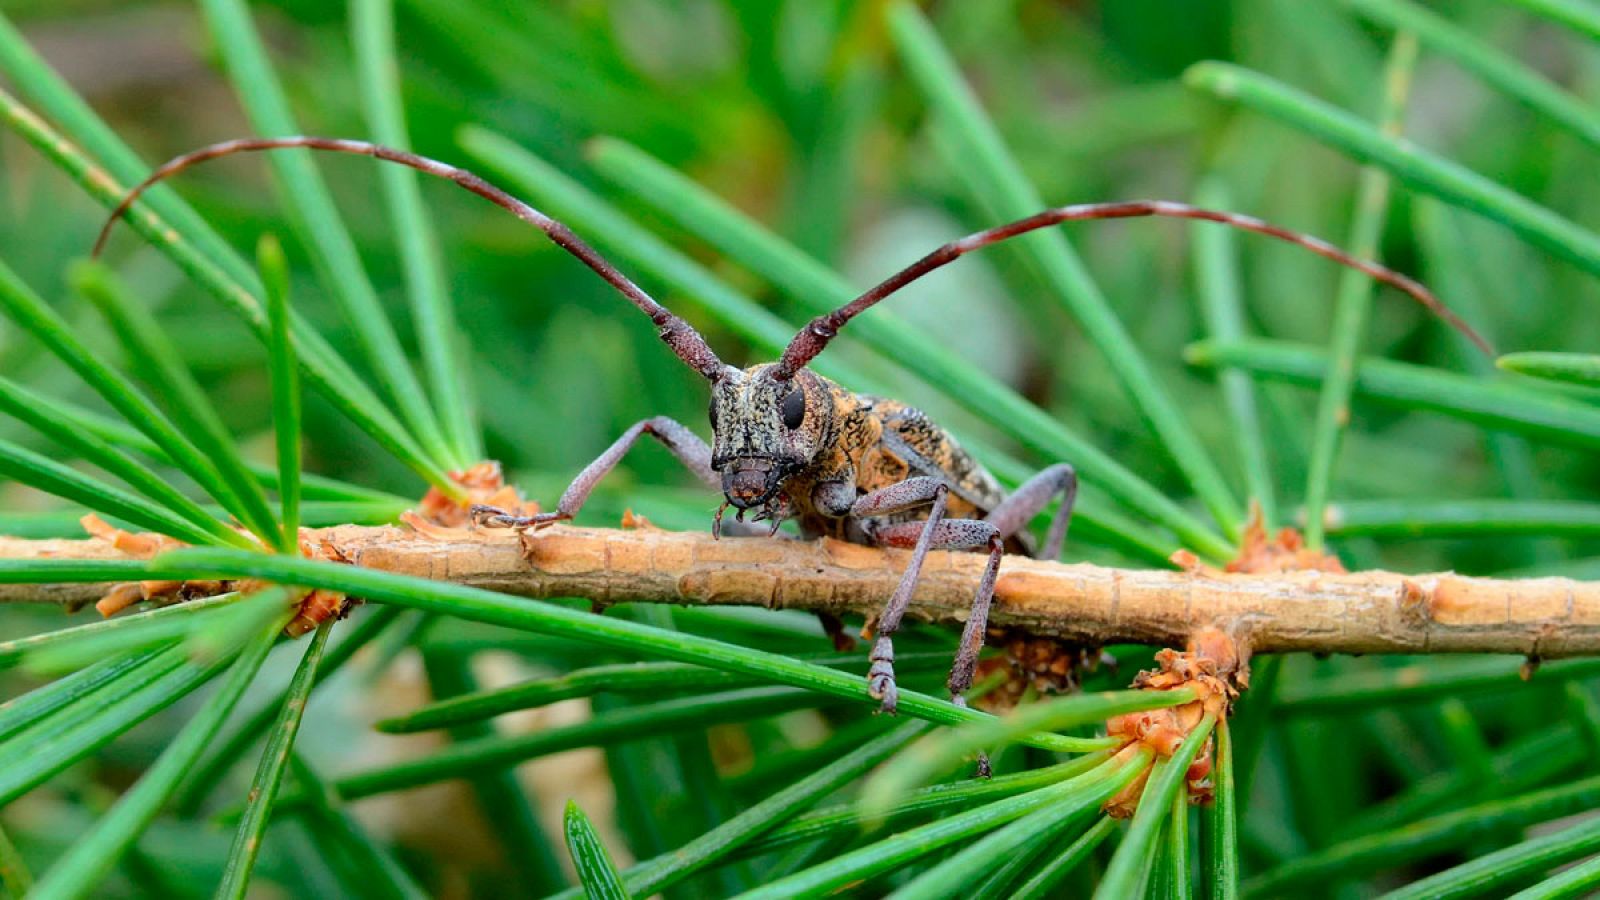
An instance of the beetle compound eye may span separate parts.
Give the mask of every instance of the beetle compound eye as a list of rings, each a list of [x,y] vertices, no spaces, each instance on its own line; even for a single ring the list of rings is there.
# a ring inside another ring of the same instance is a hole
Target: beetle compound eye
[[[803,390],[797,387],[788,394],[783,401],[781,410],[784,424],[788,429],[793,430],[799,428],[804,419],[806,404]]]

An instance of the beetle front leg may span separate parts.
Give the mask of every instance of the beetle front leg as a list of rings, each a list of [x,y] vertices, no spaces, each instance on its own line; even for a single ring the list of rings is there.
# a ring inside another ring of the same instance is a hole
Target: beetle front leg
[[[924,560],[933,540],[935,527],[943,518],[948,501],[948,487],[934,478],[914,478],[868,493],[852,506],[851,515],[860,518],[884,515],[932,504],[928,519],[924,522],[905,523],[920,529],[910,562],[877,621],[875,641],[870,656],[871,664],[868,676],[868,694],[881,702],[881,712],[895,714],[897,705],[892,637],[899,627],[910,601]],[[890,526],[886,531],[902,526]]]
[[[513,515],[494,507],[479,505],[471,508],[470,513],[473,522],[481,526],[522,529],[537,528],[574,517],[599,481],[611,471],[642,435],[648,434],[666,446],[680,462],[710,487],[719,488],[720,480],[711,468],[711,448],[687,427],[668,417],[656,417],[636,423],[628,429],[603,453],[580,472],[562,495],[555,511],[528,516]]]

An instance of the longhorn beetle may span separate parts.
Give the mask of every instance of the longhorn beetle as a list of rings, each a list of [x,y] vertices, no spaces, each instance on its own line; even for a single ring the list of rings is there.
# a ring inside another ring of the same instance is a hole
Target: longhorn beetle
[[[1054,208],[948,242],[832,312],[815,318],[797,333],[777,361],[740,369],[724,364],[692,326],[661,305],[562,224],[469,171],[408,152],[360,141],[300,136],[242,139],[214,144],[169,160],[128,193],[106,222],[93,249],[98,255],[115,223],[148,187],[194,164],[242,152],[303,148],[374,157],[452,181],[530,223],[614,287],[654,323],[661,338],[683,362],[710,381],[712,445],[676,421],[661,416],[636,423],[573,480],[552,512],[520,517],[492,507],[473,507],[472,517],[479,525],[534,530],[575,516],[592,490],[644,434],[662,442],[697,478],[725,495],[713,521],[713,534],[720,534],[723,512],[732,506],[740,523],[753,510],[753,521],[769,520],[773,534],[785,519],[795,518],[802,535],[912,550],[905,572],[876,621],[867,690],[888,714],[897,706],[892,638],[901,623],[930,548],[988,552],[988,561],[947,682],[953,702],[962,706],[985,637],[988,615],[1002,553],[1028,551],[1024,527],[1058,494],[1062,500],[1038,556],[1056,560],[1062,550],[1077,488],[1076,471],[1065,461],[1048,467],[1007,496],[990,473],[924,413],[894,400],[856,394],[806,368],[850,320],[915,280],[974,250],[1038,229],[1070,221],[1154,216],[1213,221],[1291,243],[1401,289],[1489,353],[1488,343],[1419,283],[1382,265],[1356,258],[1325,241],[1250,217],[1163,201],[1080,204]]]

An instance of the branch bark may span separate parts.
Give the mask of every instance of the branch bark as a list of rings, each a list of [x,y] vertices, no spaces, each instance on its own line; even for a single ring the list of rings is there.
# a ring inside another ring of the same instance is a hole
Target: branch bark
[[[1516,653],[1542,659],[1600,653],[1600,584],[1562,579],[1498,580],[1441,573],[1406,575],[1380,571],[1259,575],[1119,569],[1005,557],[996,590],[992,624],[1095,645],[1130,642],[1178,647],[1204,626],[1220,626],[1247,643],[1252,652],[1428,653],[1439,652]],[[581,596],[604,602],[752,605],[874,616],[898,580],[908,553],[837,542],[749,538],[714,539],[704,533],[553,527],[522,539],[498,532],[464,533],[460,538],[436,539],[393,527],[338,526],[309,533],[331,555],[361,566],[532,597]],[[966,615],[985,562],[981,554],[930,553],[910,614],[928,621],[958,624]],[[0,537],[0,559],[40,558],[105,559],[124,558],[104,540],[36,541]],[[106,585],[0,585],[0,602],[45,602],[74,605],[98,599]]]

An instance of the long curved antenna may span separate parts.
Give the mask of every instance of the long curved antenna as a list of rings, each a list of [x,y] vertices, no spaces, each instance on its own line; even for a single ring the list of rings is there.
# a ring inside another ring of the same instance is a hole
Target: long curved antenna
[[[774,372],[778,378],[790,377],[822,351],[847,321],[914,281],[972,251],[1026,233],[1068,221],[1146,217],[1166,217],[1212,221],[1282,240],[1364,273],[1377,280],[1400,289],[1459,331],[1487,355],[1494,355],[1488,342],[1418,281],[1379,264],[1360,259],[1319,238],[1275,226],[1257,218],[1163,201],[1136,201],[1130,202],[1083,204],[1054,208],[947,243],[834,311],[814,319],[791,340]]]
[[[687,364],[713,383],[722,377],[726,367],[694,328],[661,305],[577,236],[568,227],[467,170],[409,152],[362,141],[303,136],[275,138],[247,138],[216,143],[171,159],[128,192],[106,221],[94,245],[93,256],[99,256],[116,222],[123,217],[132,204],[151,186],[198,163],[236,154],[280,149],[301,148],[367,156],[404,165],[433,176],[443,178],[495,204],[544,232],[553,242],[582,262],[649,316],[658,329],[660,338]]]

